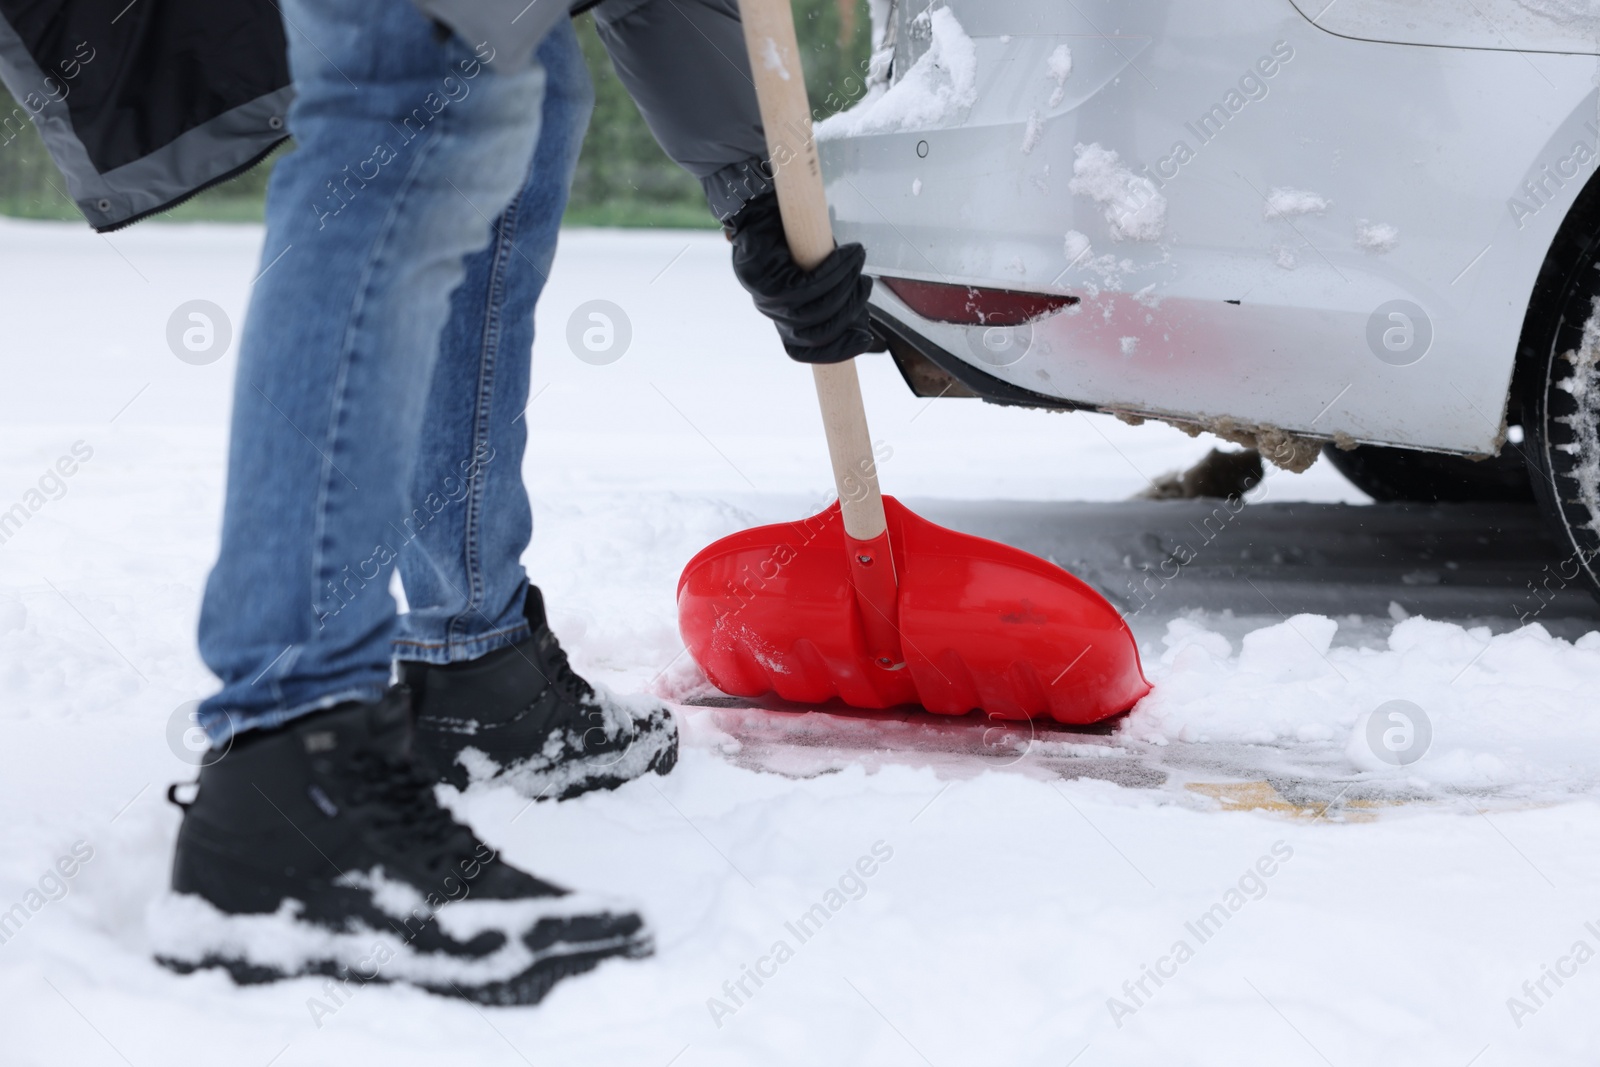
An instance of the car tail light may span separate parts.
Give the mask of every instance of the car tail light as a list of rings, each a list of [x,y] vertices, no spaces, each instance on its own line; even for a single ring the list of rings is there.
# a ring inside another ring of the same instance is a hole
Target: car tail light
[[[1079,298],[1072,296],[989,288],[888,277],[881,277],[880,281],[896,296],[920,316],[933,321],[962,325],[1017,326],[1031,322],[1077,303]]]

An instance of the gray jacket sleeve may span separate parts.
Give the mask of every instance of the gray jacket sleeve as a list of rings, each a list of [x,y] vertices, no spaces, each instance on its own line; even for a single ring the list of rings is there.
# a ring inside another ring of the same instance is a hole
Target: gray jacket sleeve
[[[604,0],[594,10],[598,32],[618,74],[664,152],[701,181],[713,213],[725,223],[750,199],[772,188],[765,140],[736,0]]]

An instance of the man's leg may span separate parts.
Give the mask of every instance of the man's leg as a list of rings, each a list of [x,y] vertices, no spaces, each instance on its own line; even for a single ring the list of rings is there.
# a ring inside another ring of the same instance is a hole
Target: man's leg
[[[544,73],[527,58],[477,56],[402,0],[285,0],[297,98],[288,120],[299,149],[281,162],[269,189],[267,245],[244,336],[236,393],[222,553],[207,588],[201,623],[202,654],[225,684],[202,708],[202,722],[216,742],[177,832],[170,893],[150,910],[149,931],[157,959],[178,972],[221,966],[241,983],[304,975],[409,982],[432,991],[494,1004],[535,1003],[558,981],[611,957],[649,954],[650,937],[639,915],[569,893],[504,862],[436,802],[434,780],[411,753],[412,709],[405,687],[387,688],[396,611],[386,588],[403,529],[415,452],[451,292],[463,278],[462,258],[484,247],[490,226],[519,190],[538,134]]]
[[[463,276],[463,258],[485,246],[489,224],[518,191],[538,134],[543,71],[537,64],[484,61],[459,39],[437,40],[432,25],[409,4],[334,0],[291,0],[285,6],[297,97],[288,121],[298,149],[281,160],[269,185],[267,241],[243,334],[235,391],[221,555],[207,585],[200,626],[201,655],[223,682],[223,690],[203,703],[199,719],[216,742],[241,729],[276,725],[303,713],[351,699],[375,700],[387,686],[396,612],[386,586],[409,516],[409,479],[450,295]]]
[[[522,474],[535,306],[550,271],[569,188],[593,104],[593,90],[572,25],[563,22],[541,44],[537,56],[546,73],[541,135],[519,192],[493,225],[489,247],[467,259],[465,281],[454,293],[429,394],[399,564],[409,608],[402,621],[394,652],[401,659],[442,664],[474,659],[527,638],[529,630],[523,611],[528,581],[521,560],[531,535],[531,512]]]
[[[565,23],[552,32],[537,52],[547,74],[541,135],[522,190],[497,220],[489,247],[468,260],[465,283],[455,292],[428,403],[400,566],[409,607],[396,646],[403,681],[413,690],[417,716],[416,750],[444,779],[462,788],[475,778],[501,777],[532,797],[561,798],[620,784],[649,771],[668,772],[676,760],[677,732],[668,710],[651,701],[624,701],[596,690],[572,672],[545,619],[541,594],[528,581],[520,560],[531,535],[531,513],[522,475],[534,309],[553,259],[561,217],[592,104],[592,88],[574,31]]]

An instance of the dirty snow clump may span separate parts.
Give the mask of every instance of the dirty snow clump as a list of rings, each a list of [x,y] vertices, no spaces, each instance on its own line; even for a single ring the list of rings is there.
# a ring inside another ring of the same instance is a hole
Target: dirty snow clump
[[[1056,85],[1048,101],[1048,107],[1053,108],[1059,106],[1065,97],[1065,82],[1072,72],[1072,58],[1070,50],[1067,45],[1061,44],[1054,49],[1047,60],[1048,76],[1055,81]]]
[[[1276,187],[1269,192],[1264,208],[1264,218],[1268,220],[1283,219],[1310,214],[1322,214],[1329,206],[1330,202],[1319,194],[1304,190],[1280,187]]]
[[[918,20],[926,19],[932,36],[928,49],[896,84],[885,89],[873,87],[855,107],[824,120],[814,128],[818,140],[941,127],[957,124],[977,98],[977,49],[950,10],[941,8],[919,14]]]
[[[1121,165],[1118,154],[1096,143],[1086,145],[1079,143],[1075,148],[1074,176],[1068,187],[1072,193],[1089,196],[1100,206],[1113,238],[1152,241],[1160,237],[1164,229],[1167,201],[1150,180]]]
[[[1600,25],[1600,4],[1593,0],[1521,0],[1522,6],[1562,25],[1592,32]]]
[[[1591,302],[1592,313],[1584,325],[1579,348],[1563,357],[1573,364],[1573,373],[1559,383],[1559,388],[1573,396],[1577,410],[1574,415],[1560,417],[1572,430],[1573,443],[1564,448],[1579,458],[1573,473],[1580,499],[1590,514],[1590,526],[1600,530],[1600,297]]]
[[[1356,230],[1356,245],[1367,253],[1375,255],[1386,253],[1394,249],[1398,242],[1398,229],[1393,225],[1382,223],[1373,223],[1363,219],[1358,224]]]

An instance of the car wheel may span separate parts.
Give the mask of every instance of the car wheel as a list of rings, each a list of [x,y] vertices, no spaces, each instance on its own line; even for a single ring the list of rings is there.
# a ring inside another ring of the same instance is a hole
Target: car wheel
[[[1547,522],[1565,552],[1556,572],[1563,583],[1583,579],[1600,598],[1600,464],[1600,303],[1600,249],[1591,238],[1577,268],[1566,277],[1540,341],[1523,358],[1523,411],[1527,438],[1524,449],[1534,493]]]
[[[1346,451],[1331,444],[1324,445],[1323,455],[1356,487],[1380,502],[1533,502],[1534,496],[1526,464],[1515,448],[1508,445],[1499,455],[1478,460],[1452,455],[1389,447],[1362,445]]]

